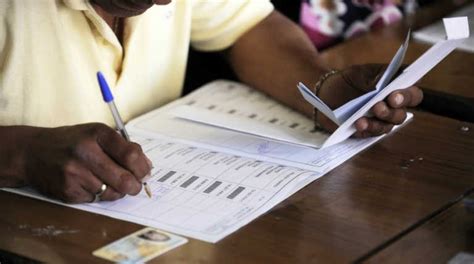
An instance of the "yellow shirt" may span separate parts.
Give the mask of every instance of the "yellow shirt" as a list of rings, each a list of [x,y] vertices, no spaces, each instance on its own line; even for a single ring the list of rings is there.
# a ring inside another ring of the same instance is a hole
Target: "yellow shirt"
[[[0,0],[0,125],[14,125],[18,124],[50,127],[90,122],[102,122],[113,125],[111,113],[102,99],[96,78],[98,69],[103,72],[112,89],[118,109],[125,121],[180,97],[184,78],[188,49],[190,43],[197,49],[209,51],[225,49],[233,44],[236,39],[267,16],[274,9],[268,0],[175,0],[166,6],[154,6],[141,15],[125,19],[123,47],[113,32],[103,19],[98,15],[87,0]]]

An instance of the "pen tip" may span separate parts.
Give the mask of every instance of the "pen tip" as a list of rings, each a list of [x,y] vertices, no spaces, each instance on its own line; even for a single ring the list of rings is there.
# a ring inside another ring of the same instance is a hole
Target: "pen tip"
[[[143,182],[144,187],[145,191],[145,192],[149,198],[152,198],[152,194],[148,184],[145,182]]]

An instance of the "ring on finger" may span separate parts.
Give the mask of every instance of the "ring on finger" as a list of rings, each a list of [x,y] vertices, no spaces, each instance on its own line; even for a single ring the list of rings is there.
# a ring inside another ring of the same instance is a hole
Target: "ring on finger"
[[[107,185],[103,183],[101,186],[99,191],[95,193],[94,200],[92,201],[93,203],[97,202],[101,200],[101,196],[104,194],[107,189]]]

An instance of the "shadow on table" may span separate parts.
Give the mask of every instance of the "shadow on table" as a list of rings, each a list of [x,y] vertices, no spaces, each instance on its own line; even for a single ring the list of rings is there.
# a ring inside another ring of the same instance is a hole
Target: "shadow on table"
[[[469,98],[453,95],[448,94],[423,88],[424,96],[423,102],[419,106],[420,109],[438,115],[444,116],[458,120],[470,122],[474,122],[474,98]]]

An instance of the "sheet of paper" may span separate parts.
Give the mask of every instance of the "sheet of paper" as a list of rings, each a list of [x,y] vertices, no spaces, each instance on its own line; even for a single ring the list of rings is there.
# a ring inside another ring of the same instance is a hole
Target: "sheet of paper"
[[[370,138],[362,140],[350,139],[345,142],[322,151],[317,149],[273,139],[272,131],[287,130],[293,130],[288,135],[299,135],[303,138],[312,137],[314,143],[324,141],[328,135],[320,131],[313,132],[313,122],[309,119],[294,111],[282,106],[272,99],[253,89],[238,83],[226,81],[214,81],[183,98],[134,120],[127,125],[129,131],[136,131],[151,137],[157,134],[169,137],[182,142],[226,152],[291,166],[320,172],[324,172],[340,162],[339,158],[342,153],[353,155],[374,143],[381,138]],[[216,114],[215,119],[209,121],[216,122],[208,125],[181,119],[175,117],[176,110],[184,105],[202,109],[206,109]],[[233,123],[234,127],[220,128],[227,118],[240,121]],[[240,132],[242,127],[248,129],[244,133]],[[262,126],[253,126],[258,121]],[[298,142],[296,138],[291,142]]]
[[[328,137],[327,133],[313,130],[313,121],[279,104],[275,101],[252,89],[241,84],[224,82],[214,82],[199,90],[200,95],[192,94],[187,98],[188,102],[172,104],[167,112],[172,116],[176,116],[188,120],[210,125],[208,127],[187,122],[178,124],[194,134],[189,139],[195,142],[202,141],[201,136],[207,137],[206,132],[213,133],[213,139],[205,142],[215,145],[219,145],[219,134],[234,133],[236,138],[253,137],[260,142],[264,139],[283,145],[280,149],[287,148],[292,145],[320,148]],[[166,124],[165,127],[176,127],[170,124],[180,122],[172,118],[167,118],[162,113],[157,113],[153,119],[157,122],[142,122],[138,126],[131,124],[136,128],[141,126],[142,130],[154,130],[162,134],[167,134],[159,124]],[[292,161],[302,163],[306,158],[299,156]],[[234,131],[217,130],[211,126],[226,128]],[[220,93],[224,94],[225,99],[215,95]],[[223,145],[227,148],[235,148],[235,146]],[[218,99],[208,101],[210,97]],[[316,152],[312,157],[319,156]],[[299,166],[293,163],[287,165]],[[264,154],[262,150],[258,154]],[[236,135],[236,131],[241,132]]]
[[[409,44],[411,33],[411,29],[409,29],[404,41],[390,62],[387,68],[381,78],[376,85],[375,89],[378,91],[382,90],[384,88],[388,85],[395,75],[399,70],[403,62]]]
[[[468,38],[470,34],[469,29],[468,21],[468,17],[464,16],[465,17],[445,18],[444,17],[443,22],[448,40],[455,39],[459,39]]]
[[[219,127],[236,130],[245,133],[253,134],[267,138],[288,143],[311,147],[317,146],[321,146],[327,138],[327,134],[310,129],[304,131],[295,129],[290,126],[272,125],[254,119],[244,118],[240,116],[230,115],[226,113],[213,111],[205,108],[201,108],[184,105],[176,108],[173,112],[177,117]],[[288,117],[280,117],[279,120],[286,119],[290,120]],[[308,124],[308,128],[312,125]],[[294,123],[295,127],[298,124]]]
[[[412,37],[417,40],[433,44],[439,41],[445,40],[447,35],[445,29],[443,21],[439,19],[439,21],[423,28],[414,32]],[[469,23],[469,28],[472,30],[474,27],[474,2],[448,16],[451,17],[468,17]],[[458,48],[461,50],[469,52],[474,52],[474,34],[471,34],[467,41],[460,44]]]
[[[335,124],[339,125],[343,122],[340,119],[340,114],[339,116],[337,110],[334,111],[328,106],[318,97],[307,87],[302,83],[300,82],[297,86],[300,92],[304,99],[308,102],[314,107],[321,113],[325,116],[332,120]]]
[[[322,174],[245,157],[210,150],[164,140],[139,138],[132,139],[140,142],[147,156],[151,158],[155,166],[152,172],[152,177],[148,180],[153,196],[150,200],[143,191],[135,197],[129,196],[115,202],[102,202],[94,204],[68,205],[72,207],[146,225],[152,227],[210,242],[216,242],[248,223],[296,191],[295,187],[301,185],[302,181],[309,183],[322,175]],[[36,193],[30,189],[6,189],[10,191],[58,203]]]

